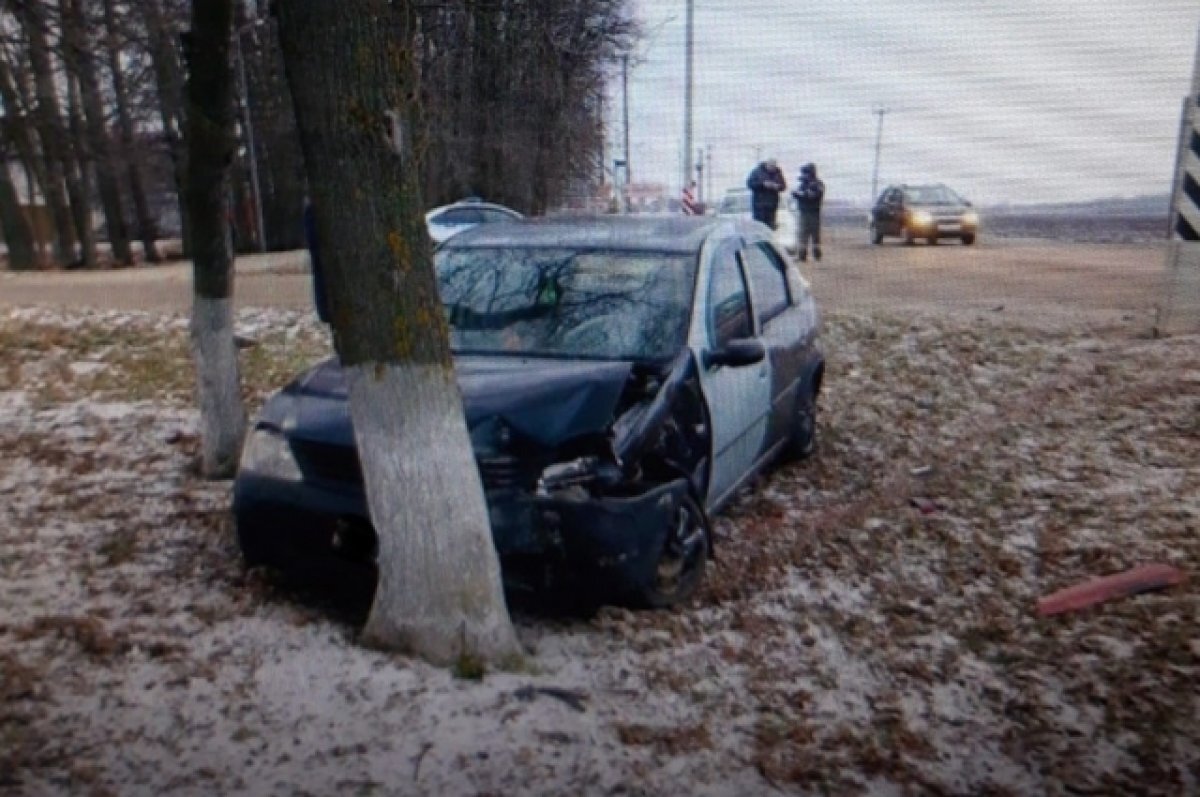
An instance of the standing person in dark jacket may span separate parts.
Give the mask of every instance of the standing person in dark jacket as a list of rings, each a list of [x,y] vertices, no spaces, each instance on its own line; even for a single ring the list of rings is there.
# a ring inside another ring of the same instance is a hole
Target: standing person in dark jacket
[[[778,207],[780,194],[786,189],[786,180],[776,160],[772,158],[761,163],[750,173],[746,184],[752,193],[752,210],[754,219],[767,225],[772,229],[776,228],[776,214]]]
[[[798,185],[792,193],[798,204],[800,215],[800,224],[798,257],[801,262],[806,261],[810,240],[813,258],[820,262],[822,254],[820,243],[820,221],[821,207],[825,190],[824,183],[818,178],[815,164],[809,163],[801,168]]]

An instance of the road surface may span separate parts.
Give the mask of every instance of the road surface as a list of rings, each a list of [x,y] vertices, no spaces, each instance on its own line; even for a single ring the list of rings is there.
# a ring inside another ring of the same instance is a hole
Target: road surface
[[[878,310],[964,311],[1002,314],[1025,321],[1085,319],[1088,324],[1151,325],[1162,297],[1165,249],[1163,244],[1084,244],[1035,239],[981,238],[973,247],[945,241],[936,246],[888,241],[879,247],[868,244],[865,231],[832,227],[828,232],[823,262],[801,264],[826,312]],[[175,312],[186,312],[190,306],[191,272],[186,262],[170,265],[98,272],[0,273],[0,306],[47,305]],[[234,295],[239,306],[310,307],[312,301],[306,253],[294,252],[239,258]]]

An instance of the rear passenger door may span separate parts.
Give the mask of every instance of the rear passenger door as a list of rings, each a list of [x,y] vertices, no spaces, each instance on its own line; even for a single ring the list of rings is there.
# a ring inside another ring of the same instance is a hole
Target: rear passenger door
[[[770,366],[770,404],[768,428],[762,455],[787,437],[794,419],[797,395],[801,385],[806,358],[806,336],[787,275],[787,262],[770,243],[763,241],[749,241],[740,253],[740,259],[750,287],[752,304],[758,335],[765,345]]]

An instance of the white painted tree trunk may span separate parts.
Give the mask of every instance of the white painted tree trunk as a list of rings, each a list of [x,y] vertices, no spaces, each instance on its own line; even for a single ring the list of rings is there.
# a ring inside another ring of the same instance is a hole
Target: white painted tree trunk
[[[241,397],[238,358],[233,331],[232,299],[206,299],[195,296],[191,324],[191,336],[197,381],[196,385],[201,427],[201,472],[207,478],[226,478],[235,475],[246,427],[246,416]]]
[[[439,366],[410,364],[364,364],[347,368],[350,408],[372,516],[379,538],[379,587],[363,634],[368,642],[415,651],[436,662],[451,663],[463,654],[494,662],[519,656],[521,652],[506,609],[487,508],[452,369]]]

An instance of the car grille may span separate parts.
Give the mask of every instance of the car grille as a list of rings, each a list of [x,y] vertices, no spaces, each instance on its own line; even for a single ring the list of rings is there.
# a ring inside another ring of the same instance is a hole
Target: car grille
[[[362,485],[361,466],[355,450],[347,446],[292,439],[291,444],[292,450],[305,480]],[[476,460],[484,488],[490,490],[524,489],[532,491],[536,482],[536,474],[516,457],[510,456],[488,456]]]
[[[346,446],[303,440],[291,439],[291,448],[302,473],[306,480],[310,480],[354,484],[362,484],[361,466],[355,449]]]
[[[486,490],[520,489],[533,489],[536,478],[521,463],[516,457],[500,455],[481,458],[477,460],[482,481]]]

